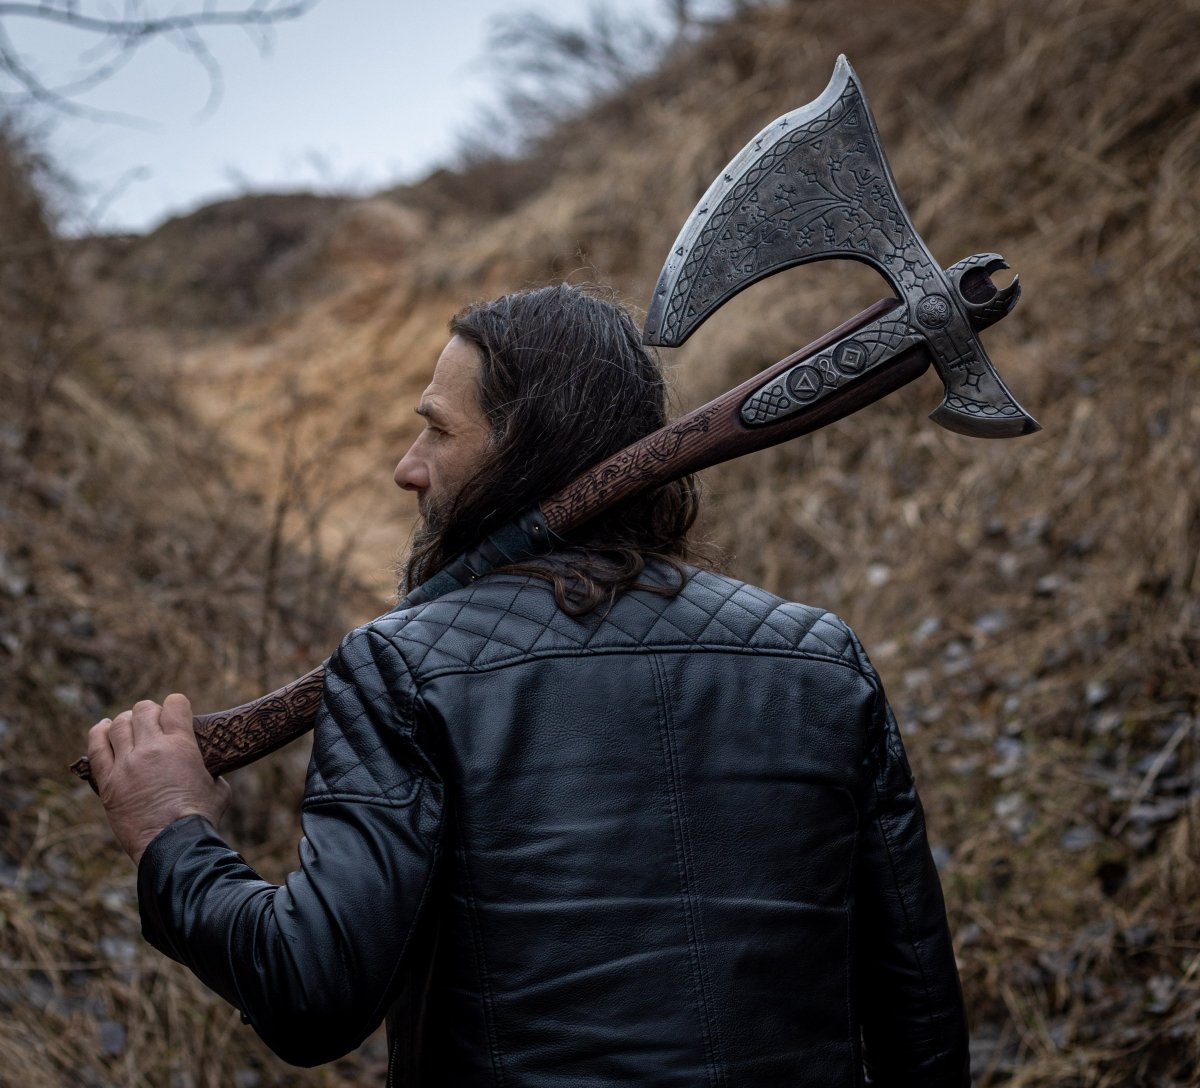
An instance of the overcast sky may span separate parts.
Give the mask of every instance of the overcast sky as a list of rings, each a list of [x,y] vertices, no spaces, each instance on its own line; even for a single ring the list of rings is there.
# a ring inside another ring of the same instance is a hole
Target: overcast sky
[[[205,70],[168,40],[149,44],[118,77],[81,100],[93,107],[130,113],[151,123],[149,128],[59,117],[50,119],[50,147],[60,165],[82,186],[82,209],[93,230],[144,230],[209,201],[251,189],[369,190],[422,176],[452,153],[479,106],[495,94],[496,75],[484,56],[489,28],[500,14],[534,9],[562,22],[584,23],[593,0],[434,0],[322,0],[299,20],[279,24],[271,33],[271,50],[265,57],[243,28],[209,32],[208,39],[222,71],[222,97],[214,112],[201,117],[210,90]],[[95,40],[40,21],[9,18],[3,27],[23,55],[62,76],[80,71]],[[618,13],[643,15],[660,7],[649,0],[605,0],[604,6]]]

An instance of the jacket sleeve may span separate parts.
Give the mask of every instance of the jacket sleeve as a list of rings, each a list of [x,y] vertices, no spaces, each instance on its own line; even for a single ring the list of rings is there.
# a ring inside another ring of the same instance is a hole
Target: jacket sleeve
[[[856,878],[857,985],[868,1084],[898,1088],[968,1088],[970,1082],[967,1021],[940,883],[927,841],[923,811],[895,719],[876,676],[871,671],[876,687],[873,742],[866,763],[867,776]]]
[[[378,1025],[403,982],[407,963],[420,954],[424,918],[437,863],[443,820],[443,786],[422,745],[419,697],[397,649],[369,626],[351,633],[329,662],[303,804],[299,867],[278,887],[263,881],[200,816],[178,820],[153,840],[139,864],[138,887],[144,937],[160,951],[190,968],[204,983],[238,1007],[271,1049],[292,1064],[313,1065],[335,1059],[355,1047]]]

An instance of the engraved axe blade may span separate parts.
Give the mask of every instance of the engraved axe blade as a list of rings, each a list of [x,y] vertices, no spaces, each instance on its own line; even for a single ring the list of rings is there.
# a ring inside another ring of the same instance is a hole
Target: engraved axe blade
[[[677,347],[722,304],[753,283],[784,269],[817,260],[850,259],[869,264],[888,281],[904,308],[895,329],[895,355],[918,343],[926,347],[945,388],[944,400],[930,417],[946,428],[975,437],[1011,437],[1041,429],[1005,387],[975,332],[1007,314],[1020,294],[1017,280],[997,291],[987,274],[1006,265],[998,254],[979,254],[943,271],[916,231],[898,193],[860,82],[845,56],[839,56],[830,84],[815,101],[779,118],[760,132],[717,177],[684,225],[659,276],[642,336],[646,344]]]

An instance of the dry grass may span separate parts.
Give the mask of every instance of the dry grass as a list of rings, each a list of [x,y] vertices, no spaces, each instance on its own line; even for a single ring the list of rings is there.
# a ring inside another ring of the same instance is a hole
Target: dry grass
[[[348,623],[356,591],[339,566],[271,533],[280,502],[239,493],[230,478],[231,457],[223,441],[181,407],[174,376],[119,352],[86,316],[80,297],[69,290],[72,254],[53,238],[31,178],[31,152],[18,135],[7,131],[0,140],[0,204],[10,211],[0,232],[0,551],[0,664],[4,677],[0,719],[0,1083],[26,1086],[251,1083],[263,1048],[249,1041],[234,1012],[140,942],[130,866],[116,851],[95,800],[64,771],[84,746],[87,724],[144,694],[160,697],[178,686],[207,706],[279,684],[328,652]],[[295,751],[245,776],[233,825],[251,853],[279,874],[292,850],[305,753]],[[314,1083],[352,1083],[376,1061],[368,1050],[344,1069],[325,1072]],[[263,1079],[279,1083],[288,1076],[277,1061]]]
[[[645,300],[678,225],[713,175],[762,123],[818,94],[838,52],[848,53],[866,83],[901,189],[926,240],[946,264],[972,251],[1003,250],[1027,287],[1020,308],[985,339],[1005,378],[1047,429],[1021,442],[982,444],[940,431],[922,418],[941,398],[932,377],[813,437],[710,472],[707,528],[739,575],[841,612],[871,648],[908,735],[946,887],[974,1029],[977,1083],[989,1086],[1196,1085],[1200,1063],[1200,736],[1200,319],[1193,293],[1200,276],[1200,10],[1191,1],[1039,0],[873,4],[861,1],[759,6],[551,137],[521,163],[484,167],[388,194],[386,203],[309,210],[283,261],[263,268],[304,304],[272,307],[264,319],[178,331],[195,313],[168,296],[148,316],[119,267],[87,284],[106,312],[140,318],[72,349],[45,434],[63,449],[34,467],[5,521],[5,585],[31,585],[14,599],[21,647],[0,755],[7,821],[0,842],[0,910],[5,914],[0,1068],[31,1068],[30,1085],[73,1083],[81,1052],[101,1083],[339,1083],[367,1071],[378,1054],[368,1046],[345,1067],[289,1074],[214,1001],[138,944],[127,871],[113,855],[90,799],[60,777],[80,718],[172,681],[225,705],[265,670],[298,671],[335,626],[280,585],[326,591],[319,558],[344,560],[382,593],[392,549],[408,528],[387,477],[450,313],[465,300],[563,275],[612,281],[631,300]],[[673,356],[682,403],[699,403],[882,294],[870,272],[824,265],[783,275],[747,291]],[[286,759],[241,775],[231,835],[277,877],[289,862],[298,779]],[[189,251],[162,237],[128,241],[117,265],[135,268],[140,248],[185,265]],[[272,583],[262,575],[272,525],[282,564],[300,544],[310,559]],[[91,667],[100,678],[68,712],[58,698]],[[208,440],[216,428],[240,453],[228,456]]]

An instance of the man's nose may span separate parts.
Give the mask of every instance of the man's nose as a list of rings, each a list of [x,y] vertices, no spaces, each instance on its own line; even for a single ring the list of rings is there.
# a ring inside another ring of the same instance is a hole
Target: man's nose
[[[398,487],[410,491],[423,491],[429,487],[429,477],[427,468],[419,457],[415,457],[411,447],[397,464],[394,473],[394,480]]]

